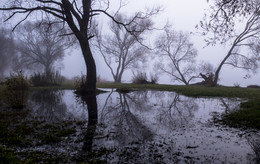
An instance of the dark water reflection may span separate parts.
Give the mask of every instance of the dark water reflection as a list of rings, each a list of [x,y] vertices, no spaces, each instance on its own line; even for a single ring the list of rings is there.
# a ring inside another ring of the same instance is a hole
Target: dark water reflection
[[[60,120],[65,118],[68,113],[67,112],[67,107],[63,100],[64,91],[60,90],[43,90],[41,91],[35,91],[31,93],[29,98],[28,103],[30,107],[34,112],[34,115],[41,119],[51,121],[55,121]],[[68,115],[67,118],[69,117]]]
[[[103,160],[109,163],[193,163],[207,162],[205,163],[250,163],[254,161],[255,156],[254,152],[247,139],[250,133],[214,124],[211,120],[216,116],[237,108],[241,100],[237,99],[215,98],[194,98],[186,97],[176,93],[170,92],[148,91],[137,91],[128,93],[110,92],[96,96],[94,95],[88,96],[77,98],[72,91],[50,91],[36,92],[32,93],[29,103],[34,111],[35,116],[49,121],[58,120],[82,120],[87,121],[86,129],[81,129],[76,137],[83,138],[82,143],[73,143],[74,150],[70,149],[71,153],[72,159],[79,158],[84,161]],[[60,145],[60,150],[64,150],[64,145]],[[83,153],[86,152],[86,156],[78,156]]]
[[[86,95],[82,95],[79,97],[82,101],[84,105],[85,102],[87,105],[88,116],[88,120],[87,129],[85,134],[83,148],[81,149],[85,152],[90,153],[92,152],[92,147],[93,141],[95,134],[96,129],[97,127],[98,119],[98,115],[97,104],[96,95],[94,94],[90,94]]]

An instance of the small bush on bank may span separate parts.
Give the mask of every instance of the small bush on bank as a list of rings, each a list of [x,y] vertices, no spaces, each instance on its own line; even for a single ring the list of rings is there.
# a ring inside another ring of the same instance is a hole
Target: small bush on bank
[[[16,74],[10,74],[10,77],[6,78],[6,79],[4,83],[7,88],[8,89],[13,91],[14,90],[28,90],[30,85],[29,84],[27,78],[23,73],[22,71],[21,71]]]
[[[154,75],[151,75],[151,80],[149,81],[147,77],[146,73],[142,72],[137,72],[137,74],[133,74],[132,83],[137,84],[156,84],[158,81],[158,76]]]
[[[75,80],[75,85],[74,83],[75,87],[75,93],[82,93],[83,88],[87,87],[86,86],[87,76],[85,75],[81,75],[80,77],[76,77]]]
[[[43,73],[37,72],[39,73],[33,73],[35,74],[31,76],[30,80],[33,86],[60,86],[61,84],[65,79],[66,78],[62,76],[59,71],[55,71],[57,72],[47,72]]]
[[[238,83],[234,83],[233,86],[237,88],[240,88],[240,84]]]
[[[152,74],[150,75],[151,81],[150,83],[153,84],[157,84],[159,79],[159,78],[156,74]]]
[[[9,78],[6,79],[5,83],[5,87],[4,91],[6,99],[6,103],[13,108],[24,108],[25,106],[28,94],[29,86],[30,86],[27,79],[22,72],[20,72],[16,74],[11,74]]]
[[[137,84],[147,84],[148,82],[147,78],[146,73],[142,72],[138,72],[138,73],[133,75],[132,82],[132,83]]]

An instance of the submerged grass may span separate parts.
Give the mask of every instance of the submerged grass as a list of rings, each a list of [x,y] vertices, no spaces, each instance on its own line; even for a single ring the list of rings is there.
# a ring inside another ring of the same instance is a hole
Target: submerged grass
[[[14,154],[12,151],[2,147],[1,145],[0,147],[0,163],[3,164],[22,164],[22,161],[15,155]]]
[[[4,161],[3,163],[37,163],[43,159],[42,153],[38,154],[40,152],[23,152],[25,153],[20,152],[15,155],[3,147],[10,148],[14,150],[21,148],[25,148],[38,146],[45,145],[55,144],[67,138],[76,133],[75,125],[70,121],[52,122],[50,123],[37,118],[30,115],[31,114],[25,110],[27,109],[19,110],[15,110],[7,108],[1,107],[0,110],[0,164]],[[44,155],[47,164],[51,160],[52,162],[56,160],[53,156],[48,155],[50,156]],[[20,160],[21,157],[23,157],[23,161]],[[60,158],[59,161],[63,161]],[[57,161],[53,163],[58,163]]]
[[[241,109],[230,113],[223,118],[223,122],[231,126],[236,127],[243,127],[247,128],[248,127],[258,129],[260,130],[260,99],[256,100],[250,100],[247,102],[241,103]]]

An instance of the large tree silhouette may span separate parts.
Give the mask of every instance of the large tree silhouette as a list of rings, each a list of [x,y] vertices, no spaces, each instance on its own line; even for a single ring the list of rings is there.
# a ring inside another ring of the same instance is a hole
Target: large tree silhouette
[[[136,31],[135,29],[128,29],[129,25],[137,24],[136,20],[142,19],[146,19],[153,15],[158,13],[161,10],[158,8],[154,9],[144,12],[138,12],[131,18],[129,22],[123,23],[115,19],[115,15],[119,12],[114,13],[116,14],[107,13],[110,6],[109,0],[107,2],[101,1],[98,3],[94,3],[98,0],[13,0],[1,5],[0,10],[9,11],[9,15],[6,20],[7,21],[13,18],[17,15],[22,15],[23,17],[17,23],[14,28],[15,28],[24,21],[29,18],[33,16],[39,16],[35,19],[44,18],[48,19],[50,25],[58,23],[62,23],[64,26],[68,26],[72,33],[67,33],[63,35],[68,35],[70,34],[75,35],[80,45],[83,56],[85,61],[87,73],[87,79],[85,85],[83,85],[82,92],[89,93],[94,93],[96,88],[96,65],[90,47],[89,40],[94,36],[91,32],[95,24],[94,20],[98,15],[103,14],[110,18],[125,29],[133,35]],[[120,0],[120,5],[119,10],[125,3]],[[33,15],[33,13],[37,13],[37,15]]]
[[[57,26],[52,26],[50,30],[47,24],[42,24],[41,26],[37,23],[26,22],[18,31],[18,41],[17,48],[20,54],[17,58],[16,66],[19,70],[24,68],[29,69],[39,69],[44,71],[48,77],[51,72],[55,72],[54,64],[62,61],[64,57],[65,53],[65,49],[66,49],[70,46],[70,42],[59,36],[59,33],[55,32],[61,27]]]
[[[220,73],[224,65],[230,65],[237,68],[241,68],[245,70],[255,72],[258,68],[260,60],[260,51],[259,47],[260,39],[259,41],[260,33],[260,5],[259,1],[252,0],[246,1],[228,0],[230,1],[219,0],[215,0],[215,4],[211,8],[212,10],[210,15],[206,15],[205,20],[200,22],[200,26],[203,30],[203,34],[205,35],[209,33],[213,34],[207,38],[206,41],[208,45],[214,45],[218,43],[221,44],[230,44],[230,48],[218,66],[213,76],[213,74],[208,77],[204,75],[202,77],[206,80],[210,78],[209,83],[214,86],[218,83]],[[241,26],[241,22],[244,22],[242,31],[237,30],[238,24],[239,22]]]
[[[162,34],[158,37],[155,43],[157,48],[156,53],[159,57],[160,59],[161,57],[160,62],[158,62],[157,66],[162,72],[167,74],[170,75],[173,81],[177,81],[186,84],[184,85],[189,85],[192,80],[196,78],[198,78],[197,69],[194,63],[196,62],[197,52],[193,44],[190,40],[190,37],[188,33],[178,32],[172,29],[168,28],[166,28]],[[166,61],[162,62],[163,58]]]

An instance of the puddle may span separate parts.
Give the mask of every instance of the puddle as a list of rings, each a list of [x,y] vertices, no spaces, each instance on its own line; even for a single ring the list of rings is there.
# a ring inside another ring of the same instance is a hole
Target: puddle
[[[81,157],[81,160],[103,160],[109,163],[244,163],[242,164],[255,162],[256,155],[255,150],[259,144],[257,138],[260,134],[259,131],[250,132],[232,128],[213,123],[213,118],[238,107],[242,100],[234,98],[191,98],[172,92],[150,91],[136,91],[128,93],[120,93],[111,91],[97,96],[97,98],[88,98],[88,104],[82,102],[81,98],[76,98],[75,94],[70,90],[63,91],[53,91],[33,92],[30,97],[28,103],[33,112],[33,116],[40,119],[51,122],[66,120],[83,121],[87,121],[83,128],[76,127],[78,132],[74,136],[62,141],[54,146],[48,145],[31,148],[26,148],[22,151],[31,151],[38,150],[59,153],[70,157],[69,162]],[[97,101],[97,110],[95,105]],[[87,151],[87,155],[83,154]]]

